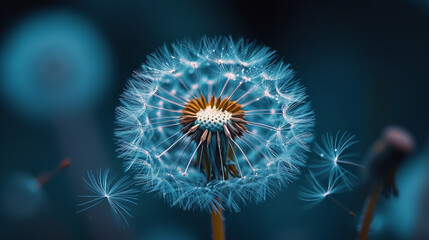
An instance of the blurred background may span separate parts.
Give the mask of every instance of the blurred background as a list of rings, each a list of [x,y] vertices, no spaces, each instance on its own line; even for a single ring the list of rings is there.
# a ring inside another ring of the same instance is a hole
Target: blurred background
[[[6,239],[210,239],[210,215],[172,208],[152,194],[141,194],[138,206],[132,208],[133,217],[130,226],[124,230],[117,228],[107,205],[102,204],[81,214],[77,214],[78,195],[87,192],[81,177],[89,169],[110,168],[115,175],[122,176],[121,160],[116,157],[113,133],[115,126],[114,111],[127,80],[154,49],[179,39],[198,39],[203,36],[229,35],[256,40],[275,49],[285,62],[290,63],[310,96],[317,118],[315,133],[318,141],[322,133],[346,130],[356,135],[360,141],[352,151],[359,152],[362,157],[386,125],[395,124],[407,129],[415,136],[416,150],[398,174],[399,198],[382,200],[375,215],[371,239],[409,239],[422,230],[429,237],[429,205],[423,202],[429,202],[428,154],[429,112],[429,0],[351,1],[192,1],[102,0],[46,1],[13,0],[0,3],[0,24],[0,208],[1,212],[0,237]],[[302,210],[303,203],[297,199],[297,191],[304,181],[299,180],[275,197],[259,205],[249,205],[239,213],[225,213],[227,239],[355,239],[365,195],[362,189],[336,196],[338,200],[358,214],[355,218],[347,214],[329,200],[307,211]],[[42,172],[54,173],[62,159],[71,158],[71,165],[54,177],[40,189],[33,186]]]

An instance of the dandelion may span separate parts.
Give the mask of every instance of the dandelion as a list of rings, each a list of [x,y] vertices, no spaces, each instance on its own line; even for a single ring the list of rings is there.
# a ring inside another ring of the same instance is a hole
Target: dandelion
[[[138,191],[130,187],[131,182],[129,180],[127,176],[121,178],[114,183],[114,179],[109,178],[109,171],[108,169],[103,172],[100,169],[95,175],[92,171],[88,171],[87,178],[83,178],[84,181],[89,189],[92,193],[92,195],[84,195],[80,197],[90,199],[87,201],[77,205],[83,208],[77,212],[79,213],[85,211],[99,204],[104,201],[107,201],[111,209],[113,215],[118,224],[122,227],[128,224],[127,217],[131,217],[130,210],[128,206],[130,204],[135,204],[138,199]]]
[[[353,166],[362,168],[362,166],[351,161],[359,155],[355,153],[351,153],[347,152],[350,147],[358,142],[355,138],[356,137],[346,132],[341,133],[339,130],[335,136],[329,133],[325,134],[322,138],[322,144],[316,143],[314,152],[318,155],[319,159],[313,163],[308,164],[310,167],[316,170],[317,176],[326,176],[331,179],[334,179],[341,176],[347,188],[352,189],[353,187],[353,182],[357,180],[357,177],[350,171],[345,168],[345,166]]]
[[[131,173],[144,191],[159,193],[171,206],[179,206],[185,210],[194,209],[211,212],[219,213],[224,209],[239,211],[243,205],[253,202],[259,203],[296,178],[304,164],[305,154],[312,139],[311,129],[315,120],[303,87],[295,80],[293,71],[285,64],[276,58],[274,51],[266,47],[241,39],[235,40],[230,37],[210,38],[204,37],[198,42],[183,41],[159,49],[149,56],[140,70],[134,73],[121,99],[121,105],[117,109],[117,122],[119,126],[116,132],[119,149],[119,156],[124,159],[125,169]]]

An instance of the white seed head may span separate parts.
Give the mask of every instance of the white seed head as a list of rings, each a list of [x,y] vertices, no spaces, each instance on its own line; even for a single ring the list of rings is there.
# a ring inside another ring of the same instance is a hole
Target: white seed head
[[[200,128],[203,130],[209,129],[208,130],[213,132],[218,131],[223,131],[223,126],[228,123],[227,122],[231,120],[232,114],[231,112],[219,110],[214,107],[208,106],[206,109],[198,111],[196,115],[197,117],[196,124],[200,124]]]

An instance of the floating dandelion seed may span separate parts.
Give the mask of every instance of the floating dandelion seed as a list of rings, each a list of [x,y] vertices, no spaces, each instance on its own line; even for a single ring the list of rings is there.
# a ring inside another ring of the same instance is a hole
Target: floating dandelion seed
[[[350,160],[358,156],[358,154],[354,153],[348,153],[347,150],[353,145],[358,142],[355,137],[347,132],[342,133],[338,131],[335,136],[329,133],[325,134],[322,138],[322,144],[315,143],[315,152],[319,157],[319,161],[309,164],[310,168],[317,170],[316,173],[317,176],[327,176],[331,179],[335,179],[340,176],[345,184],[346,188],[353,189],[353,182],[357,180],[356,176],[343,166],[349,165],[357,167],[362,167],[362,166]]]
[[[351,165],[359,167],[363,167],[360,165],[351,161],[349,159],[358,155],[354,153],[347,153],[348,148],[357,142],[354,136],[346,132],[342,133],[339,130],[336,135],[326,134],[322,137],[322,144],[315,143],[315,152],[320,158],[317,162],[309,163],[310,168],[307,177],[309,183],[309,187],[303,187],[298,195],[300,199],[309,203],[306,207],[312,207],[318,204],[327,197],[340,207],[346,211],[352,216],[356,216],[354,212],[350,210],[334,198],[331,196],[334,194],[345,192],[353,189],[352,179],[356,180],[358,178],[342,165]],[[325,187],[321,182],[321,180],[326,180],[327,186]],[[312,169],[318,172],[313,173]]]
[[[199,209],[210,212],[225,209],[239,211],[242,205],[252,202],[258,203],[275,194],[275,190],[283,187],[296,178],[304,164],[305,153],[312,138],[311,130],[315,120],[303,87],[295,80],[293,71],[281,61],[276,60],[274,52],[267,47],[243,40],[221,37],[219,38],[203,38],[197,44],[187,41],[177,42],[170,47],[164,46],[150,55],[140,71],[136,71],[121,99],[121,106],[117,108],[117,122],[119,126],[115,133],[118,139],[120,157],[124,159],[125,169],[130,172],[145,191],[158,193],[173,206],[179,206],[186,210],[191,209]]]
[[[91,199],[83,203],[77,205],[83,208],[77,212],[82,212],[99,204],[106,199],[112,211],[112,213],[115,219],[121,227],[128,225],[127,217],[131,217],[130,210],[127,204],[135,204],[138,199],[138,191],[130,187],[131,183],[127,176],[124,177],[113,183],[114,179],[109,179],[109,171],[108,169],[103,172],[100,170],[94,175],[93,171],[88,171],[87,178],[83,178],[84,181],[93,194],[94,195],[84,195],[80,197]]]
[[[314,174],[310,170],[307,176],[309,184],[310,182],[310,187],[303,187],[299,195],[299,198],[304,201],[309,202],[308,207],[312,207],[320,203],[324,199],[330,195],[342,192],[347,189],[346,185],[342,181],[341,176],[336,176],[332,175],[329,177],[328,184],[325,188],[316,178]]]

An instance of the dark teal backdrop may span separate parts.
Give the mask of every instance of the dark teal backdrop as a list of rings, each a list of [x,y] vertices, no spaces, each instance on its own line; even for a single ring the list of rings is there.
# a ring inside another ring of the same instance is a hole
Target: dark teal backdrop
[[[407,128],[415,136],[419,153],[425,147],[429,130],[429,0],[353,1],[187,1],[117,1],[113,0],[37,1],[2,1],[0,9],[0,44],[16,26],[28,17],[41,11],[67,10],[80,15],[94,26],[105,41],[112,59],[111,80],[101,84],[109,85],[98,100],[84,105],[67,114],[55,114],[41,118],[32,116],[16,108],[10,101],[0,97],[0,179],[4,186],[13,172],[23,172],[36,176],[41,172],[54,168],[61,159],[69,156],[73,164],[44,187],[45,199],[38,212],[30,218],[18,220],[2,213],[0,228],[0,239],[168,239],[208,239],[210,232],[209,215],[196,212],[185,212],[177,208],[172,208],[152,194],[142,194],[138,206],[132,207],[134,218],[127,230],[116,229],[107,205],[100,205],[96,209],[76,215],[78,196],[86,190],[80,178],[88,169],[109,168],[117,175],[122,176],[121,161],[116,158],[113,131],[115,127],[114,111],[126,81],[152,51],[166,43],[185,38],[196,39],[204,35],[212,36],[229,35],[256,40],[273,48],[290,64],[307,90],[317,117],[315,132],[318,141],[321,134],[329,131],[346,130],[356,135],[361,142],[353,149],[363,155],[385,125],[394,124]],[[337,196],[340,201],[359,214],[354,219],[328,200],[308,211],[301,210],[303,203],[297,199],[297,192],[303,181],[299,180],[274,198],[259,205],[249,205],[239,213],[225,213],[227,239],[355,239],[365,194],[361,189]],[[393,232],[380,230],[374,239],[402,239]],[[94,85],[92,90],[97,94],[101,87]],[[2,199],[9,193],[2,190]]]

